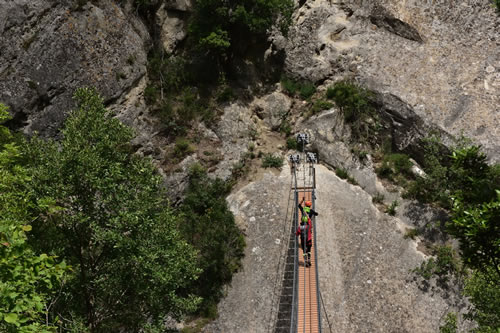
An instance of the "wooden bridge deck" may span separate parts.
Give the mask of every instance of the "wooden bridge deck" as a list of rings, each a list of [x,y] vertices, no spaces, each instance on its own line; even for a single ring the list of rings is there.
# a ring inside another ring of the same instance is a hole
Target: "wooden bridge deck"
[[[314,333],[319,332],[319,315],[318,317],[319,307],[317,293],[316,268],[316,261],[314,248],[315,246],[313,236],[313,243],[311,253],[311,267],[306,267],[303,255],[302,250],[299,250],[298,284],[298,292],[297,333]],[[312,192],[308,190],[298,192],[300,202],[304,196],[306,201],[312,201]],[[301,218],[301,215],[299,211],[299,222]],[[315,228],[314,221],[313,222],[313,228]]]

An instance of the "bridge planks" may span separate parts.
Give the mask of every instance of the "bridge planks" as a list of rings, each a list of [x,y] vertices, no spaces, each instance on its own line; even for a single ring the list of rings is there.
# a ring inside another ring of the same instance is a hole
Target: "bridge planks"
[[[317,296],[316,265],[314,246],[315,246],[315,240],[313,236],[313,243],[311,253],[311,267],[305,267],[305,264],[301,248],[299,251],[298,284],[298,309],[297,318],[298,322],[297,329],[297,333],[314,333],[319,332],[319,315],[318,317],[319,308],[317,300]],[[312,192],[308,190],[298,192],[300,202],[304,196],[306,201],[312,201]],[[299,211],[299,222],[301,218],[301,215]],[[313,228],[315,228],[314,221],[313,222]]]

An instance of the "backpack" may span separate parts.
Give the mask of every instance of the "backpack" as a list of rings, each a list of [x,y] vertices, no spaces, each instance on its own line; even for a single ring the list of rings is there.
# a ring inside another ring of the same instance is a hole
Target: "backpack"
[[[300,234],[301,242],[302,244],[306,244],[308,233],[308,229],[309,225],[306,223],[301,223],[300,228],[301,233]]]

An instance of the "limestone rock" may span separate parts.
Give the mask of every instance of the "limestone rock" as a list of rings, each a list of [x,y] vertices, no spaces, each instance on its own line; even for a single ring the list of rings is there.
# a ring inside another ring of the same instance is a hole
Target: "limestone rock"
[[[278,92],[273,92],[273,93],[257,99],[252,103],[255,111],[259,118],[264,119],[269,127],[273,130],[278,130],[283,120],[289,112],[291,107],[291,102],[290,98],[282,93]]]
[[[187,35],[185,23],[185,20],[182,14],[176,11],[172,10],[167,10],[168,6],[168,3],[164,3],[158,11],[156,16],[157,20],[157,24],[161,27],[161,39],[163,46],[164,50],[168,53],[173,53],[177,44],[181,41],[186,38]]]
[[[67,112],[75,106],[71,97],[77,88],[85,86],[95,86],[107,103],[118,98],[126,91],[133,87],[146,71],[146,56],[149,39],[147,31],[137,17],[126,15],[115,2],[99,2],[98,6],[88,2],[81,10],[65,2],[34,0],[7,1],[3,0],[0,4],[0,47],[3,51],[0,55],[0,101],[8,105],[18,127],[24,127],[26,132],[39,131],[42,135],[54,136],[58,131]]]
[[[379,212],[373,205],[370,197],[359,187],[351,185],[337,177],[334,173],[319,165],[316,169],[317,198],[315,207],[319,213],[315,225],[317,241],[316,245],[320,287],[324,306],[322,310],[322,330],[329,332],[328,321],[332,324],[332,330],[339,333],[370,332],[433,332],[439,329],[441,316],[450,311],[463,311],[467,308],[455,295],[436,292],[423,293],[416,283],[411,283],[412,275],[411,270],[422,262],[424,255],[417,250],[415,241],[404,239],[403,233],[398,226],[406,222]],[[291,230],[290,220],[286,221],[291,177],[289,165],[285,165],[279,177],[268,173],[261,179],[242,188],[227,198],[228,204],[238,220],[245,225],[247,246],[242,270],[235,275],[225,297],[218,306],[219,317],[205,328],[203,332],[272,332],[280,295],[283,263]],[[424,218],[431,221],[437,216],[427,211]]]
[[[492,160],[500,160],[499,128],[500,118],[500,49],[498,45],[500,18],[489,1],[468,0],[457,2],[424,3],[409,1],[387,0],[361,1],[353,0],[334,5],[326,0],[309,0],[295,13],[286,48],[286,71],[292,76],[306,78],[316,82],[328,79],[354,79],[378,92],[394,96],[409,106],[427,123],[435,124],[453,135],[463,134],[482,144]]]
[[[224,107],[224,112],[216,127],[213,130],[223,145],[219,149],[224,158],[218,165],[214,175],[227,180],[231,175],[231,171],[234,164],[240,160],[242,154],[248,152],[248,145],[254,132],[258,129],[251,119],[252,113],[248,107],[237,103],[233,103]]]

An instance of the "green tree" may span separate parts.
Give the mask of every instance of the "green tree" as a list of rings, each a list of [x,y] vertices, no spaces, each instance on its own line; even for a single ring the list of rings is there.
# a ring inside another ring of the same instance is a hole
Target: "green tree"
[[[371,113],[372,109],[370,102],[371,95],[370,92],[352,83],[344,81],[335,83],[332,87],[328,87],[326,94],[327,98],[333,99],[337,105],[342,111],[346,121],[352,123]]]
[[[460,247],[462,258],[468,266],[484,272],[494,271],[500,281],[500,191],[497,191],[497,199],[477,205],[472,205],[466,204],[462,198],[458,197],[454,200],[453,211],[453,218],[447,225],[448,232],[455,237],[460,240]]]
[[[496,274],[490,266],[486,271],[487,272],[475,271],[468,280],[467,278],[464,295],[468,296],[473,306],[471,310],[466,316],[467,318],[472,319],[478,323],[478,328],[473,331],[477,333],[497,333],[500,328],[500,278],[495,278]]]
[[[31,224],[35,218],[31,215],[31,204],[33,195],[29,187],[30,178],[26,169],[22,164],[22,158],[19,147],[15,142],[13,136],[7,128],[1,125],[10,118],[5,106],[0,103],[0,250],[0,332],[51,332],[55,330],[52,320],[48,315],[51,304],[50,299],[58,289],[62,279],[67,269],[65,262],[58,262],[57,257],[35,253],[28,243],[26,234],[32,229]]]
[[[186,288],[200,272],[196,265],[196,251],[182,239],[177,230],[177,219],[165,199],[161,184],[161,179],[150,161],[131,153],[129,142],[132,137],[132,132],[104,109],[102,100],[93,89],[78,89],[75,95],[78,107],[65,122],[60,144],[50,140],[33,139],[27,154],[33,163],[32,170],[37,198],[51,197],[58,208],[54,214],[41,216],[42,222],[34,231],[33,242],[39,247],[67,259],[74,267],[76,274],[72,283],[67,286],[56,310],[62,315],[83,318],[92,332],[109,332],[125,329],[137,331],[148,321],[160,321],[167,314],[176,316],[195,310],[200,300],[189,294]]]
[[[233,275],[240,266],[244,251],[245,243],[243,235],[236,225],[233,215],[229,209],[225,200],[231,185],[219,179],[212,180],[208,178],[206,171],[196,164],[190,172],[189,186],[181,209],[184,214],[184,218],[180,226],[185,236],[199,251],[199,261],[203,271],[196,283],[197,292],[204,298],[204,310],[208,309],[216,303],[222,295],[222,289],[223,285],[230,282]]]
[[[249,0],[245,1],[233,0],[196,0],[193,14],[190,25],[190,32],[195,44],[200,46],[203,50],[217,56],[227,55],[231,46],[234,52],[237,44],[240,46],[245,45],[249,46],[257,39],[262,38],[273,25],[277,22],[283,33],[286,33],[290,20],[293,9],[293,2],[289,0]]]

